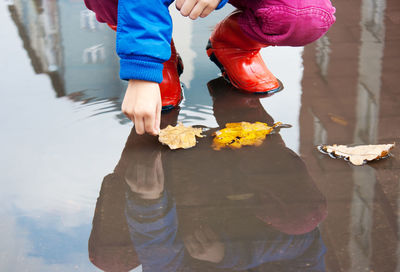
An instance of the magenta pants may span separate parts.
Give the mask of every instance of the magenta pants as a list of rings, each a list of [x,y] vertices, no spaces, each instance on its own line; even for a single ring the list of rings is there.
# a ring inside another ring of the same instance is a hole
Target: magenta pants
[[[326,33],[329,28],[335,21],[335,9],[332,5],[330,0],[235,0],[230,0],[229,3],[243,11],[238,23],[245,34],[253,39],[265,44],[283,46],[302,46],[310,43],[316,40]]]
[[[303,46],[316,40],[326,33],[329,28],[335,21],[334,13],[335,9],[332,5],[330,0],[230,0],[229,3],[243,11],[242,15],[238,21],[242,29],[249,37],[262,43],[270,45],[291,46]],[[85,0],[87,7],[95,12],[98,20],[113,25],[117,25],[117,10],[118,0]]]

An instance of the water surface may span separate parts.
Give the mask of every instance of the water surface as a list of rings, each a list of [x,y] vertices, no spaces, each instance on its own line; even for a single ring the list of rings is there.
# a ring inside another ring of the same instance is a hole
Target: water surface
[[[265,48],[261,53],[268,66],[284,84],[285,90],[270,97],[259,97],[240,93],[220,78],[218,70],[207,58],[204,49],[212,27],[232,10],[228,7],[203,20],[193,22],[173,12],[175,42],[186,66],[181,79],[185,87],[185,98],[180,108],[163,115],[163,125],[177,122],[208,127],[207,136],[192,150],[169,151],[150,136],[139,137],[132,130],[132,124],[119,111],[126,83],[118,79],[118,59],[115,53],[115,33],[95,20],[80,1],[53,1],[13,0],[0,4],[0,52],[1,74],[0,78],[1,170],[1,271],[90,271],[152,268],[156,271],[221,271],[310,271],[312,266],[318,271],[399,271],[399,168],[397,147],[392,158],[358,167],[324,156],[314,148],[320,144],[366,144],[398,142],[400,112],[397,80],[399,76],[399,4],[393,0],[335,1],[338,20],[325,37],[303,48]],[[215,151],[211,148],[211,132],[231,121],[280,121],[293,126],[268,137],[260,147]]]

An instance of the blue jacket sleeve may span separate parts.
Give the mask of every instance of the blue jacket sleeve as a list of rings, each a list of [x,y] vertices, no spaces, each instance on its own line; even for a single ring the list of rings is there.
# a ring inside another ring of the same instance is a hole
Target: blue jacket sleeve
[[[172,33],[172,21],[168,9],[168,7],[173,0],[119,0],[118,5],[118,16],[117,37],[116,44],[117,52],[120,58],[120,75],[121,79],[139,79],[161,83],[162,79],[162,75],[163,63],[171,57],[170,45]]]
[[[162,197],[158,200],[142,200],[136,199],[128,193],[126,195],[126,208],[125,213],[131,238],[140,261],[143,267],[143,271],[160,272],[176,272],[183,265],[184,253],[184,248],[183,241],[177,236],[178,226],[178,221],[176,209],[176,205],[170,197],[167,191],[164,191]]]
[[[227,0],[221,0],[219,4],[216,9],[216,10],[221,9],[224,5],[225,7],[225,4],[229,1]]]

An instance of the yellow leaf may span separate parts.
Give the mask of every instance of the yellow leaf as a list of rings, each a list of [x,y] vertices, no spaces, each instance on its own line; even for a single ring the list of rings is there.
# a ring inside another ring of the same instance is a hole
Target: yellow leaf
[[[332,121],[342,126],[347,126],[348,124],[348,123],[344,118],[337,115],[331,114],[330,112],[329,116]]]
[[[227,195],[226,197],[227,199],[236,201],[245,200],[252,198],[255,195],[252,193],[245,193],[243,194]]]
[[[277,123],[272,126],[269,126],[265,123],[257,122],[253,123],[245,122],[241,122],[239,123],[227,123],[225,128],[218,131],[214,133],[213,147],[215,150],[219,150],[222,148],[229,147],[234,149],[239,148],[243,146],[249,145],[253,145],[257,146],[261,145],[267,134],[271,133],[275,127],[281,125],[281,123]]]

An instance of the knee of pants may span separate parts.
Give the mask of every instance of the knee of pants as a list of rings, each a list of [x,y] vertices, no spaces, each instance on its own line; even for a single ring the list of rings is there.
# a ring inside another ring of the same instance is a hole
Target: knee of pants
[[[333,15],[336,10],[332,7],[328,10],[316,7],[308,7],[299,9],[287,6],[273,6],[256,10],[254,14],[258,29],[251,31],[258,36],[257,40],[262,41],[266,44],[288,46],[303,46],[312,42],[324,35],[335,21],[335,16]]]
[[[116,26],[117,24],[117,16],[118,4],[118,0],[105,0],[101,1],[95,0],[84,0],[86,5],[88,9],[92,10],[96,14],[96,18],[99,22],[104,23],[108,23],[108,24]]]

